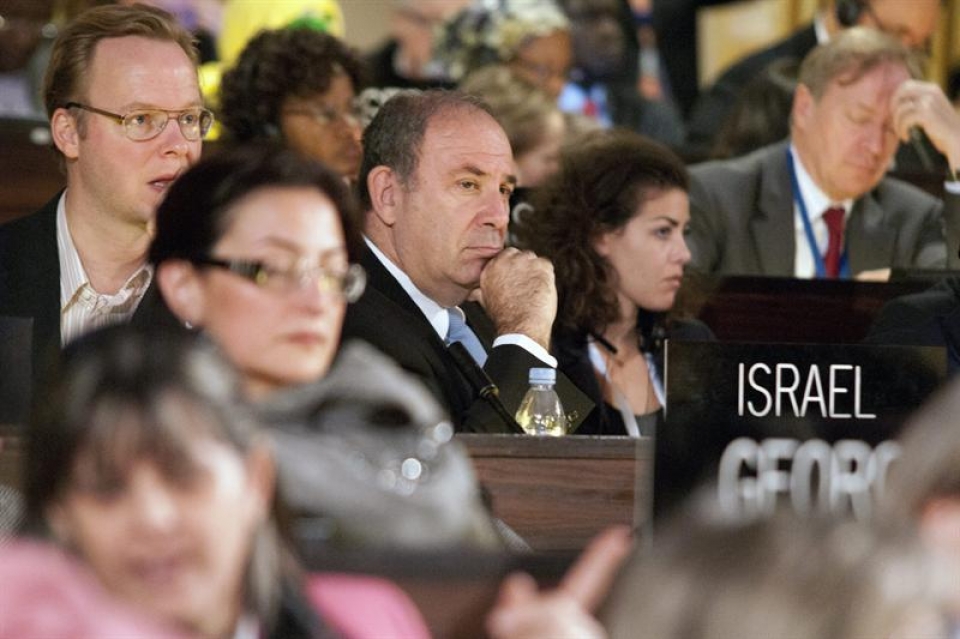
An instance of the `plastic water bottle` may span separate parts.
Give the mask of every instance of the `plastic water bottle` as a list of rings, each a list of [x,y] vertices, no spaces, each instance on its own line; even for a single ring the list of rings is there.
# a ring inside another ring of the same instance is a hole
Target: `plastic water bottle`
[[[563,436],[567,431],[567,422],[565,413],[559,398],[554,388],[556,381],[556,370],[552,368],[530,368],[529,379],[530,386],[515,416],[517,422],[525,432],[532,435]]]

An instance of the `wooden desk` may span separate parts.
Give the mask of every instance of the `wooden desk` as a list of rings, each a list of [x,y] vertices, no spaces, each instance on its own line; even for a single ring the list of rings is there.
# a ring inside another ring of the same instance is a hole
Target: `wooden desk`
[[[490,495],[494,514],[510,526],[539,552],[578,551],[599,531],[613,524],[628,524],[641,531],[649,521],[653,467],[653,444],[649,439],[637,440],[625,437],[586,437],[542,438],[519,435],[483,435],[461,434],[456,437],[468,448],[480,482]]]

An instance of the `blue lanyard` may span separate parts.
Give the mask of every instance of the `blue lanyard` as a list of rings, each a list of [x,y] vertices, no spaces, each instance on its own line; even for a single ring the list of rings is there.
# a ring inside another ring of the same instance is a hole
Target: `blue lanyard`
[[[825,265],[817,244],[808,212],[801,194],[792,153],[788,147],[786,152],[788,165],[790,172],[793,195],[794,200],[800,213],[804,228],[806,238],[814,261],[817,278],[827,278]],[[847,254],[844,246],[841,253],[839,268],[839,277],[847,280],[850,276],[850,271]]]

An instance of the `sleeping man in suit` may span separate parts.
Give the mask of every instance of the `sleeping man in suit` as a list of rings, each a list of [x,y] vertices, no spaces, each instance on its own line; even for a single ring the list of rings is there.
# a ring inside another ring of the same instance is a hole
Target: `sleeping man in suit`
[[[356,337],[372,343],[426,383],[450,413],[459,431],[510,432],[511,428],[469,383],[462,364],[453,358],[445,345],[453,340],[463,342],[475,362],[497,384],[506,413],[513,416],[527,388],[530,367],[557,367],[548,349],[557,303],[552,264],[530,253],[503,247],[508,221],[508,202],[516,181],[512,150],[505,134],[482,102],[455,92],[431,91],[416,95],[399,94],[384,105],[364,133],[364,153],[359,176],[360,199],[366,213],[365,228],[368,250],[362,262],[368,274],[368,286],[360,300],[348,308],[343,331],[345,338]],[[559,392],[571,422],[577,425],[593,406],[586,397],[560,375]],[[482,306],[466,299],[482,299]]]
[[[875,30],[856,27],[817,47],[803,62],[792,107],[790,139],[739,158],[702,164],[691,168],[691,236],[689,242],[695,266],[704,271],[726,274],[801,277],[853,277],[885,279],[891,267],[943,268],[948,265],[945,234],[954,248],[960,237],[960,187],[952,171],[942,201],[900,181],[885,176],[898,143],[921,129],[953,167],[960,167],[960,120],[937,85],[916,80],[919,70],[912,53],[898,41]],[[957,251],[950,251],[950,266],[954,265]]]
[[[44,96],[52,137],[66,173],[66,188],[38,212],[0,227],[0,315],[32,319],[34,361],[91,328],[129,319],[152,281],[152,272],[145,259],[151,238],[154,210],[172,181],[200,156],[202,138],[212,122],[212,115],[202,107],[192,36],[167,13],[149,7],[109,5],[85,11],[61,32],[53,47],[44,83]]]

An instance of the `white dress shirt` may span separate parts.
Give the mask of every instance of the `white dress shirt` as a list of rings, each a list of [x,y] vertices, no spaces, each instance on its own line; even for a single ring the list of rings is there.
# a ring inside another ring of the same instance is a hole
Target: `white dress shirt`
[[[845,209],[844,221],[848,221],[854,200],[850,199],[839,202],[832,201],[815,183],[804,166],[795,148],[791,145],[790,150],[792,154],[800,193],[806,208],[817,244],[818,251],[821,256],[825,255],[829,242],[829,231],[823,217],[823,213],[832,206],[838,206]],[[816,277],[816,265],[806,235],[799,205],[794,197],[793,203],[795,227],[795,244],[794,277],[808,279]]]
[[[90,284],[71,236],[66,218],[64,193],[57,205],[57,236],[60,271],[60,316],[61,344],[64,345],[84,333],[97,328],[126,321],[130,319],[150,284],[153,273],[152,266],[145,262],[128,279],[116,294],[108,295],[98,293]]]

